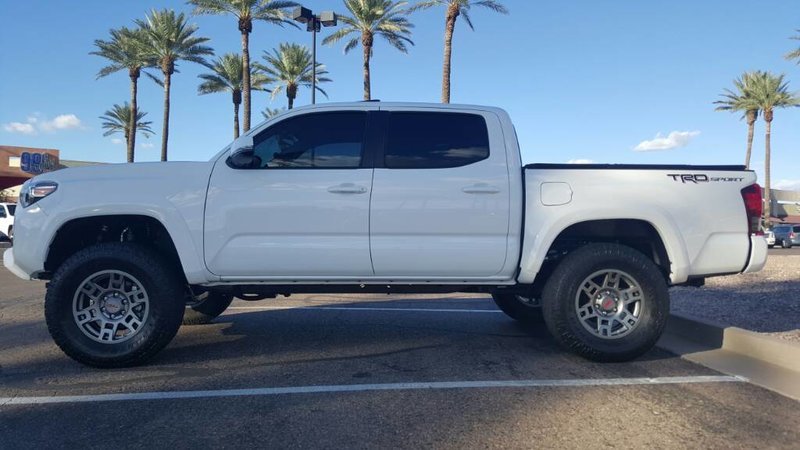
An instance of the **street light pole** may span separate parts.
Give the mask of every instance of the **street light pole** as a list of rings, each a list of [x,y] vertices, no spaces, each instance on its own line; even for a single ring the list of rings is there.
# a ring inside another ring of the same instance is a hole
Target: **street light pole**
[[[316,47],[317,31],[317,27],[319,23],[316,17],[311,16],[314,17],[310,23],[310,27],[312,28],[312,63],[313,67],[312,90],[312,105],[316,105],[316,88],[317,78],[316,55]]]
[[[311,10],[301,6],[299,6],[294,9],[292,16],[293,20],[307,25],[307,31],[312,32],[312,69],[313,73],[312,80],[312,104],[316,104],[316,82],[317,84],[316,49],[317,33],[320,31],[322,26],[329,27],[336,26],[338,22],[336,14],[331,11],[324,11],[318,16],[314,15]]]

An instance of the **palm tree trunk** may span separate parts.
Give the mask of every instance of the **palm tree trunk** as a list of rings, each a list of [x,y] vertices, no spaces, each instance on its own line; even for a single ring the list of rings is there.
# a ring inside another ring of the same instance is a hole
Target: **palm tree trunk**
[[[749,169],[751,156],[752,152],[752,147],[754,136],[754,127],[755,121],[750,122],[749,120],[748,125],[748,130],[747,143],[745,163],[746,169]]]
[[[363,60],[364,94],[364,100],[371,100],[371,90],[370,67],[371,52],[373,41],[373,37],[365,32],[362,36],[363,56],[364,62]]]
[[[245,31],[242,31],[242,52],[243,76],[242,80],[243,102],[244,115],[243,132],[247,132],[250,128],[251,124],[251,83],[249,47],[249,33]]]
[[[162,138],[161,161],[167,161],[167,155],[169,124],[170,100],[171,74],[168,72],[164,72],[164,104],[162,134]]]
[[[239,136],[239,105],[238,103],[234,103],[234,139],[237,139]]]
[[[452,46],[452,42],[456,20],[459,14],[458,4],[451,4],[448,9],[446,18],[445,37],[443,73],[442,90],[442,103],[450,103],[451,95],[451,68]]]
[[[769,222],[771,215],[771,156],[771,123],[772,119],[770,116],[767,120],[767,115],[771,116],[771,113],[765,113],[765,121],[766,125],[765,140],[765,175],[764,196],[765,200],[764,207],[764,218],[765,222]]]
[[[290,96],[287,96],[288,100],[288,108],[289,110],[293,109],[294,101],[294,97]]]
[[[134,163],[135,153],[135,143],[137,128],[136,130],[138,108],[137,104],[138,84],[138,74],[131,74],[130,78],[131,80],[131,112],[128,126],[127,153],[127,163]]]

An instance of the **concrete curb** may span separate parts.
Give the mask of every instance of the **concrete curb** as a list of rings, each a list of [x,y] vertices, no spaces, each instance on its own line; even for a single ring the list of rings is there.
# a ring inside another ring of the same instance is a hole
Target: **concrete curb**
[[[658,346],[689,360],[724,373],[746,377],[753,383],[800,401],[800,344],[786,341],[770,336],[735,327],[725,327],[705,321],[672,314],[669,318],[666,331]]]

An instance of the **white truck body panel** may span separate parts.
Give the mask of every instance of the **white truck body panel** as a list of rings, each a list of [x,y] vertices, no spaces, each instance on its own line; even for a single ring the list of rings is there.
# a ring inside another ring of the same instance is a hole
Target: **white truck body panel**
[[[519,281],[526,284],[533,281],[548,249],[559,233],[571,225],[590,220],[619,219],[635,219],[650,223],[662,238],[671,263],[671,283],[683,283],[691,276],[741,272],[747,263],[750,250],[750,243],[744,206],[738,191],[756,181],[754,172],[738,172],[734,175],[706,170],[687,171],[682,169],[648,170],[576,169],[525,169],[526,193],[526,218],[523,256]],[[569,186],[573,194],[569,202],[551,206],[542,201],[541,187],[549,183],[563,183]],[[668,174],[704,173],[710,178],[740,178],[740,180],[697,183],[676,180]]]

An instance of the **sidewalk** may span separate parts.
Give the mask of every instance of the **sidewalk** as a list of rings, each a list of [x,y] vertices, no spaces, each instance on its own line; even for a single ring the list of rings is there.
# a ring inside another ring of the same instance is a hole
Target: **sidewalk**
[[[699,288],[678,287],[671,290],[672,312],[666,333],[659,342],[659,346],[684,358],[727,374],[745,377],[753,383],[800,401],[800,256],[771,256],[763,272],[708,279],[705,287]]]

